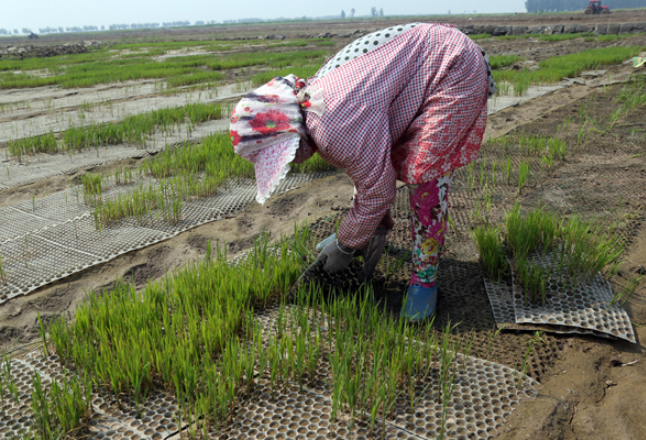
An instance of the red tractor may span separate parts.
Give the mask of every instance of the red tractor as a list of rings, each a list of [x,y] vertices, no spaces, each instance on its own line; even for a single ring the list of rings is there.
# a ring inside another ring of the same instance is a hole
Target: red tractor
[[[610,10],[608,6],[602,6],[600,0],[590,0],[588,5],[584,12],[586,15],[597,14],[609,14]]]

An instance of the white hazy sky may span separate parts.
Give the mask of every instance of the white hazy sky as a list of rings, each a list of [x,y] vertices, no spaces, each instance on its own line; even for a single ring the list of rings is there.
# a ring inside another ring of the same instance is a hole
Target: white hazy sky
[[[383,8],[386,15],[397,15],[446,13],[449,9],[454,13],[476,10],[481,13],[506,12],[524,12],[524,0],[497,0],[493,1],[471,0],[455,0],[447,2],[433,2],[426,0],[409,0],[405,2],[395,2],[391,0],[330,0],[308,1],[244,0],[105,0],[0,0],[0,28],[13,29],[29,28],[35,31],[46,26],[57,27],[121,24],[179,21],[216,21],[246,18],[271,18],[282,17],[293,18],[305,15],[312,17],[340,14],[342,8],[348,13],[351,8],[355,8],[357,15],[369,15],[371,7]]]

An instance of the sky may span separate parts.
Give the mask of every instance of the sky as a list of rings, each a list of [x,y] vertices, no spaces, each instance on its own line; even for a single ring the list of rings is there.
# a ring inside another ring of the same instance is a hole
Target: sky
[[[405,2],[396,2],[392,0],[329,0],[307,1],[245,0],[230,1],[218,0],[17,0],[0,0],[0,28],[15,29],[29,28],[37,32],[37,28],[52,27],[66,27],[92,25],[97,26],[115,24],[148,23],[178,21],[212,21],[233,20],[245,18],[293,18],[305,16],[316,17],[339,14],[343,9],[347,14],[353,7],[358,15],[369,15],[371,7],[384,8],[384,15],[402,15],[447,13],[449,8],[453,14],[476,10],[480,13],[507,12],[524,12],[524,0],[497,0],[493,1],[471,0],[455,0],[448,2],[441,2],[425,0],[409,0]]]

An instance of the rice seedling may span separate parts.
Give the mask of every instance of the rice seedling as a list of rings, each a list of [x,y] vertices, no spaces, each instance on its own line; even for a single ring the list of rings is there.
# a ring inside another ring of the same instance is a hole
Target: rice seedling
[[[19,397],[18,388],[13,379],[12,373],[11,356],[8,357],[5,351],[2,356],[2,361],[4,362],[0,366],[2,370],[0,373],[3,377],[2,381],[4,386],[6,387],[10,397],[12,398],[17,405],[19,402]],[[2,399],[4,399],[4,392],[2,392]]]
[[[565,159],[567,146],[566,142],[558,138],[553,137],[548,140],[549,154],[556,158],[561,162]]]
[[[510,91],[512,90],[511,85],[507,82],[504,81],[496,84],[497,88],[497,91],[496,96],[506,96],[510,95]]]
[[[520,56],[514,55],[496,55],[490,57],[490,64],[492,69],[498,69],[509,66],[516,63],[524,60],[525,58]]]
[[[0,281],[4,284],[6,285],[7,283],[6,274],[4,269],[2,265],[2,255],[0,255]]]
[[[103,200],[101,196],[102,184],[97,176],[90,176],[83,180],[84,199],[88,205],[94,207],[94,215],[97,228],[114,225],[123,219],[133,217],[143,224],[149,221],[157,221],[153,216],[154,212],[161,220],[173,223],[181,222],[181,217],[183,202],[195,197],[208,197],[214,195],[221,189],[240,179],[249,179],[254,177],[253,164],[236,155],[231,147],[228,134],[217,133],[206,137],[198,144],[185,143],[183,147],[166,150],[152,160],[143,162],[134,174],[143,177],[148,176],[158,179],[145,185],[141,182],[137,186],[110,199]],[[316,155],[303,164],[291,166],[294,172],[318,172],[331,169],[330,165]],[[132,170],[116,169],[114,176],[117,183],[135,183]]]
[[[494,340],[506,326],[506,324],[505,324],[497,328],[495,332],[491,331],[489,333],[488,344],[487,342],[486,358],[488,361],[491,352],[491,348]]]
[[[205,121],[222,118],[222,106],[218,103],[213,104],[195,103],[180,107],[159,109],[147,113],[130,116],[119,122],[72,127],[65,131],[59,144],[53,134],[25,138],[15,141],[10,141],[8,151],[11,157],[21,160],[23,156],[43,153],[50,154],[62,152],[82,151],[94,147],[127,143],[145,145],[147,136],[154,134],[158,130],[167,133],[172,133],[182,124],[192,126]]]
[[[519,282],[523,287],[528,300],[546,300],[546,285],[549,280],[560,282],[565,290],[569,283],[571,290],[576,288],[581,281],[588,281],[599,274],[610,278],[616,273],[620,263],[620,257],[623,252],[623,246],[617,236],[608,231],[605,222],[595,221],[584,221],[574,214],[566,221],[540,208],[531,211],[523,218],[520,213],[520,208],[517,203],[513,209],[505,214],[506,229],[504,236],[504,245],[515,261],[515,272]],[[551,253],[551,264],[542,263],[547,257]]]
[[[616,100],[624,105],[627,114],[631,111],[646,106],[646,80],[642,77],[637,77],[632,80],[634,81],[627,82],[618,94]]]
[[[255,87],[262,85],[266,83],[277,76],[285,76],[289,74],[293,74],[302,78],[307,78],[315,75],[324,60],[318,60],[322,62],[308,65],[287,68],[258,73],[252,77],[251,85]]]
[[[541,162],[546,172],[546,176],[550,176],[552,171],[553,165],[553,152],[549,151],[546,155],[541,158]]]
[[[643,49],[638,46],[629,46],[625,47],[611,47],[591,49],[573,54],[550,58],[540,61],[538,70],[503,70],[497,69],[492,72],[497,83],[507,82],[513,85],[515,95],[519,96],[531,86],[557,83],[565,77],[570,78],[578,76],[582,70],[597,68],[602,65],[617,64],[640,53]]]
[[[522,195],[522,190],[524,187],[527,181],[529,172],[529,163],[526,161],[521,161],[520,165],[519,165],[518,188],[518,195]]]
[[[481,188],[484,188],[487,183],[488,183],[487,162],[486,158],[482,158],[479,162],[479,168],[480,172],[479,177],[479,183]]]
[[[152,282],[140,293],[132,286],[120,281],[109,295],[90,294],[87,301],[78,307],[75,322],[69,325],[61,319],[54,322],[50,330],[51,343],[63,364],[72,365],[86,373],[94,385],[108,390],[118,398],[120,405],[125,405],[122,396],[131,396],[139,413],[158,382],[175,391],[184,421],[195,419],[199,406],[202,414],[208,412],[210,423],[221,424],[227,417],[233,402],[242,390],[253,386],[245,382],[255,380],[252,365],[256,365],[256,355],[243,356],[242,336],[258,345],[257,327],[251,326],[246,309],[267,307],[292,285],[306,264],[295,247],[286,242],[270,247],[265,240],[256,244],[255,249],[245,261],[233,266],[227,262],[226,253],[217,245],[216,256],[188,266],[182,271],[168,275],[162,283]],[[273,361],[271,351],[266,359],[282,369],[288,351],[299,351],[284,338],[273,344],[281,349]],[[309,232],[301,231],[299,240],[309,240]],[[216,368],[228,382],[213,376]],[[203,396],[214,397],[207,406]],[[284,369],[280,374],[287,379]]]
[[[507,185],[510,185],[511,176],[512,164],[512,160],[509,156],[506,160],[505,169],[506,181]]]
[[[36,433],[43,439],[53,439],[67,437],[73,438],[80,433],[91,413],[90,407],[92,387],[86,375],[81,378],[73,376],[69,379],[66,375],[60,383],[55,378],[47,393],[44,389],[39,372],[35,372],[32,376],[32,384],[33,388],[31,405],[34,416],[35,428]]]
[[[523,360],[522,366],[521,367],[520,374],[518,374],[518,379],[515,386],[518,389],[522,384],[527,375],[529,367],[528,360],[533,347],[535,341],[531,340],[528,344]]]
[[[490,36],[492,35],[484,33],[486,34],[483,34],[469,35],[469,38],[475,41],[483,39],[487,39],[492,37]]]
[[[470,162],[467,167],[467,180],[470,191],[471,196],[473,196],[473,194],[475,183],[475,166],[474,162]]]
[[[623,306],[630,298],[634,293],[636,289],[640,286],[644,277],[645,276],[641,275],[636,278],[628,281],[625,287],[618,293],[614,293],[612,298],[608,306],[608,308],[615,304],[619,304]]]
[[[487,225],[476,227],[472,232],[472,236],[480,255],[480,259],[487,273],[490,278],[499,281],[508,271],[508,264],[505,258],[505,253],[502,238],[502,231],[498,228]]]

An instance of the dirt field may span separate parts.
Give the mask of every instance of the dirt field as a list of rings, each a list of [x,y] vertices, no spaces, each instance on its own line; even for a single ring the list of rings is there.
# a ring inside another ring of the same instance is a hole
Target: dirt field
[[[186,28],[149,31],[134,31],[102,33],[78,34],[74,36],[80,40],[90,39],[104,42],[128,40],[135,41],[153,36],[159,40],[184,41],[196,39],[221,39],[245,37],[255,37],[273,34],[292,36],[330,32],[334,34],[352,32],[359,30],[375,30],[409,21],[406,17],[380,20],[349,20],[307,23],[245,24],[215,28],[207,27],[200,29]],[[574,22],[586,24],[607,23],[640,22],[646,21],[646,10],[632,10],[630,11],[615,11],[608,15],[598,15],[586,16],[582,11],[556,14],[513,14],[470,17],[466,15],[449,16],[424,18],[423,16],[413,18],[419,21],[448,23],[456,25],[481,24],[514,24],[530,26],[536,24],[563,24]],[[39,40],[34,44],[47,44],[70,41],[69,35],[49,34],[43,39]],[[23,36],[22,38],[8,38],[1,40],[11,44],[27,41]]]
[[[496,325],[484,286],[476,248],[468,235],[475,223],[469,213],[482,209],[480,197],[468,193],[466,169],[457,172],[450,194],[455,229],[451,228],[438,275],[440,296],[436,327],[459,322],[455,337],[475,335],[472,355],[516,368],[522,362],[528,343],[540,339],[529,359],[529,374],[543,386],[536,400],[524,400],[495,439],[646,439],[646,426],[642,420],[646,405],[646,361],[644,357],[646,330],[646,284],[640,285],[625,306],[635,327],[637,344],[591,336],[513,331],[503,331],[492,340]],[[624,264],[612,283],[616,291],[640,274],[646,274],[646,155],[646,120],[643,107],[623,115],[609,127],[617,99],[632,72],[632,66],[606,66],[602,77],[590,78],[490,115],[482,155],[490,163],[503,157],[498,138],[519,133],[544,136],[560,135],[568,141],[570,155],[547,174],[536,159],[525,193],[517,197],[513,185],[497,186],[491,208],[484,213],[498,223],[517,200],[525,207],[545,206],[563,216],[578,213],[587,218],[606,215],[618,221],[618,229],[627,244]],[[243,212],[198,226],[164,241],[124,254],[0,304],[0,350],[38,346],[38,314],[46,324],[61,315],[73,318],[75,308],[90,291],[109,291],[119,277],[131,281],[139,288],[204,256],[209,241],[224,241],[231,257],[248,250],[263,231],[276,238],[293,234],[295,221],[308,221],[320,239],[328,234],[351,207],[352,182],[340,171],[273,198],[264,206],[250,204]],[[85,89],[63,90],[57,87],[0,91],[0,104],[31,102],[31,106],[0,111],[0,142],[49,131],[60,132],[79,123],[78,115],[87,100],[97,106],[94,119],[83,119],[81,123],[102,122],[161,107],[199,101],[205,92],[188,91],[178,96],[162,96],[146,81]],[[292,36],[325,32],[339,33],[378,29],[395,21],[347,22],[238,26],[225,32],[209,29],[156,31],[153,38],[181,40],[278,34]],[[525,59],[510,68],[524,69],[550,57],[575,53],[595,47],[624,46],[646,46],[646,36],[638,35],[616,42],[582,41],[543,42],[530,39],[506,40],[490,39],[478,42],[490,55],[519,55]],[[52,195],[78,183],[88,173],[112,174],[116,168],[137,169],[149,156],[120,159],[0,190],[0,208]],[[499,16],[486,19],[489,24],[528,24],[646,21],[646,11],[589,17],[579,14]],[[411,244],[406,197],[401,189],[394,210],[397,225],[389,240],[393,246],[404,249]],[[390,284],[380,286],[379,297],[393,314],[399,313],[408,280],[405,267]],[[210,99],[230,103],[242,92],[232,80]],[[100,34],[92,37],[102,41],[151,38],[150,32]],[[13,164],[6,153],[6,144],[0,144],[0,168]],[[213,130],[225,128],[227,123],[207,126],[192,137],[198,138]],[[62,43],[65,36],[49,36],[36,44]],[[472,24],[478,20],[461,17],[446,21],[455,24]],[[121,106],[120,114],[105,107],[109,101]],[[332,51],[345,45],[349,40],[336,38]],[[48,100],[60,102],[54,110],[45,108]],[[248,78],[253,69],[239,75]],[[524,159],[514,157],[514,166]],[[585,140],[578,140],[584,130]]]

